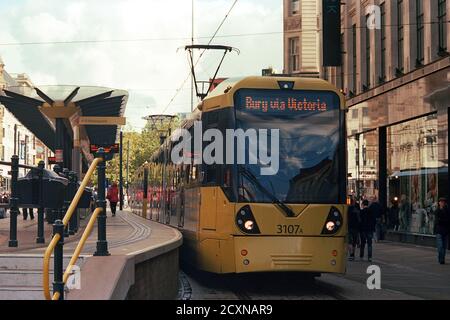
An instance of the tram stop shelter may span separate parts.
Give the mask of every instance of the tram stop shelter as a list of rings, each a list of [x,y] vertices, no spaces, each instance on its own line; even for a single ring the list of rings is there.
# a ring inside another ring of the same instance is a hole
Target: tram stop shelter
[[[103,147],[115,145],[118,139],[121,125],[125,125],[124,111],[129,97],[127,91],[101,87],[81,86],[63,86],[21,87],[17,86],[0,90],[0,102],[29,130],[50,149],[55,153],[55,162],[63,167],[76,172],[79,176],[86,171],[94,157],[90,151],[90,146]]]

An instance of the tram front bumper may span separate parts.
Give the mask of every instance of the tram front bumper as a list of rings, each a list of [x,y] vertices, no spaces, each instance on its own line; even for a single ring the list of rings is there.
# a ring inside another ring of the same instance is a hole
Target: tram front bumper
[[[320,272],[327,273],[345,273],[346,260],[345,237],[309,237],[305,236],[297,237],[271,236],[248,236],[244,237],[236,236],[234,239],[236,273],[253,272],[286,271]]]

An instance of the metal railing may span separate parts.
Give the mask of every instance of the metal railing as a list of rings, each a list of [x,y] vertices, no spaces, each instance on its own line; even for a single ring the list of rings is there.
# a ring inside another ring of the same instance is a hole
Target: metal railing
[[[94,225],[99,213],[103,211],[103,208],[96,208],[93,213],[79,242],[69,263],[64,273],[62,283],[66,284],[68,279],[71,274],[72,269],[78,259],[85,244],[92,231]],[[49,260],[51,255],[51,251],[47,250],[45,254],[44,261],[44,271],[43,275],[44,293],[46,300],[59,300],[61,296],[60,292],[56,291],[50,299],[49,278]],[[55,234],[55,243],[52,243],[55,247],[60,238],[59,234]]]
[[[18,184],[19,168],[23,168],[38,171],[39,179],[39,196],[38,219],[38,226],[36,242],[39,243],[45,243],[44,234],[44,209],[42,205],[42,199],[43,193],[42,182],[43,172],[45,165],[44,161],[40,161],[37,167],[21,164],[19,164],[19,158],[17,155],[13,155],[10,162],[0,161],[1,165],[11,166],[11,192],[9,202],[8,204],[2,204],[1,207],[6,209],[10,209],[10,236],[8,246],[11,247],[18,247],[17,230],[17,217],[19,214],[19,202],[17,184]]]
[[[98,233],[97,250],[94,255],[103,256],[109,255],[106,238],[106,212],[105,189],[105,154],[102,148],[98,150],[97,156],[92,163],[74,197],[67,209],[67,211],[62,220],[56,220],[53,226],[53,237],[44,255],[43,268],[43,287],[45,299],[50,300],[64,300],[64,287],[77,260],[93,228],[96,219],[98,219]],[[64,273],[63,272],[63,258],[64,230],[68,225],[82,195],[92,175],[98,166],[98,194],[97,207],[89,221],[87,226]],[[50,295],[49,280],[49,268],[52,252],[54,252],[54,271],[53,296]]]

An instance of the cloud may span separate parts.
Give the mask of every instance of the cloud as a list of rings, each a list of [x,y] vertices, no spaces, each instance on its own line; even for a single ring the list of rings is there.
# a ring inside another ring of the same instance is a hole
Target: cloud
[[[191,12],[190,1],[182,0],[165,1],[161,0],[78,0],[54,0],[38,1],[34,0],[10,1],[1,0],[2,18],[0,22],[0,37],[2,43],[23,42],[40,42],[82,40],[135,39],[172,39],[172,40],[59,44],[8,46],[0,46],[0,51],[9,72],[26,72],[35,84],[68,84],[105,86],[123,89],[131,89],[126,115],[132,125],[139,127],[143,125],[141,117],[148,114],[161,112],[167,105],[189,72],[185,50],[176,50],[189,42],[191,30]],[[272,66],[281,71],[282,66],[282,1],[256,0],[239,0],[213,43],[239,47],[241,55],[229,54],[218,76],[259,75],[263,67]],[[195,0],[195,36],[211,36],[232,4],[234,0]],[[220,57],[218,53],[208,52],[199,64],[200,77],[206,79],[212,75]],[[182,90],[168,109],[168,113],[185,112],[190,110],[190,90]],[[246,37],[223,38],[219,35],[270,32],[281,32],[273,35]],[[199,43],[206,43],[209,39],[199,39]],[[187,81],[185,88],[189,88],[191,81]]]

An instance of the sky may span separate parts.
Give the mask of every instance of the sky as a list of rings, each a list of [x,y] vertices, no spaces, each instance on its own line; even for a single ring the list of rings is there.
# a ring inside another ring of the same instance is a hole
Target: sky
[[[189,112],[191,107],[190,80],[183,83],[189,74],[189,66],[184,46],[191,43],[192,3],[188,0],[8,0],[0,0],[0,55],[5,63],[5,69],[10,73],[27,73],[36,87],[47,85],[92,85],[127,90],[130,97],[126,108],[127,128],[139,131],[146,123],[141,117],[151,114]],[[261,70],[270,66],[281,73],[283,61],[283,37],[282,0],[239,0],[222,26],[212,44],[228,45],[240,49],[240,54],[232,52],[228,54],[217,77],[230,77],[262,74]],[[198,44],[207,44],[235,0],[194,0],[194,41]],[[207,80],[213,75],[222,53],[207,51],[197,65],[197,77],[201,80]]]

